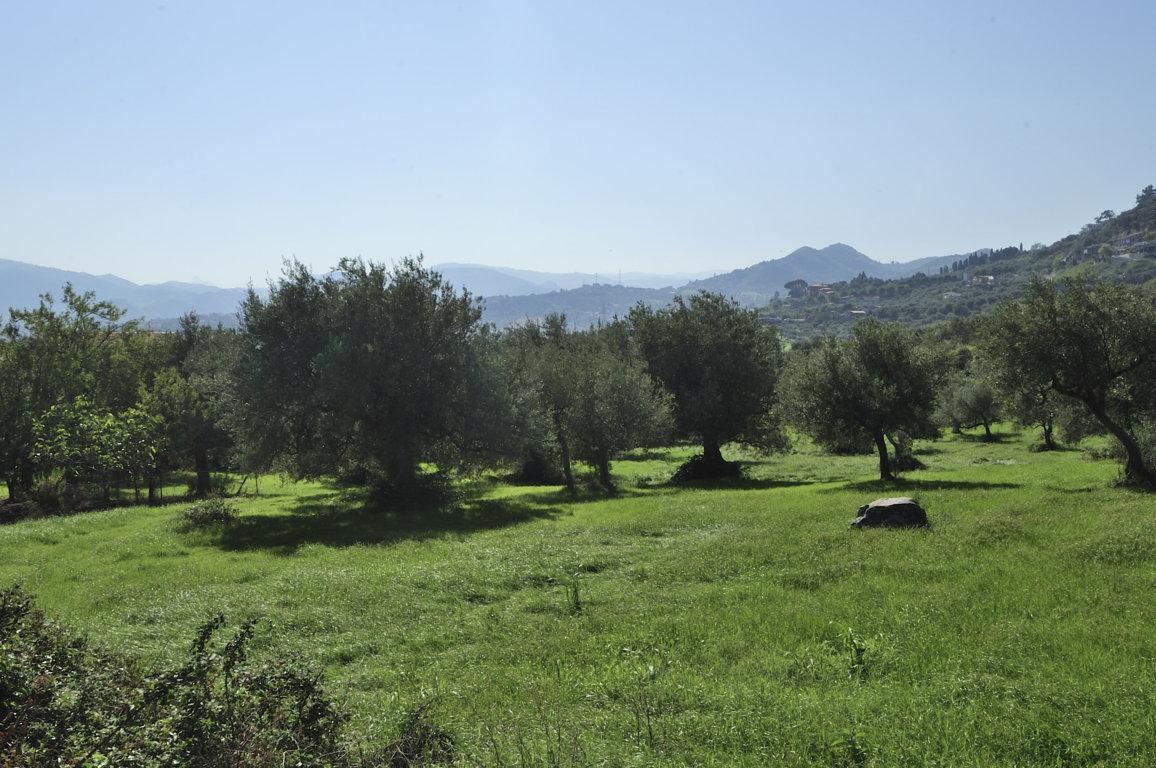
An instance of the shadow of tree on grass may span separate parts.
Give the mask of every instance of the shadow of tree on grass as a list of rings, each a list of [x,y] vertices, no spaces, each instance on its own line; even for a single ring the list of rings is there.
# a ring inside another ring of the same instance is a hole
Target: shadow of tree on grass
[[[521,501],[546,505],[567,504],[565,505],[582,504],[626,499],[654,494],[648,489],[644,494],[642,487],[636,486],[619,485],[614,491],[609,492],[591,484],[579,486],[575,493],[571,493],[564,487],[559,487],[553,490],[540,490],[521,494],[511,498]]]
[[[965,443],[973,443],[995,445],[1019,441],[1022,432],[1016,431],[1009,432],[993,432],[990,436],[983,433],[964,432],[953,435],[952,439],[958,442]]]
[[[382,510],[360,503],[343,493],[320,493],[300,498],[289,514],[242,516],[222,531],[215,544],[223,549],[232,551],[263,550],[290,555],[309,543],[341,548],[359,545],[387,545],[403,541],[418,541],[463,535],[522,523],[537,519],[552,519],[560,514],[558,509],[528,503],[522,498],[500,499],[472,499],[451,507],[399,510]]]
[[[819,493],[833,493],[851,491],[876,492],[887,493],[949,490],[978,491],[1022,488],[1022,484],[1002,482],[913,479],[901,478],[893,481],[872,480],[868,481],[849,482],[833,487],[818,489]]]
[[[626,452],[619,456],[618,461],[674,461],[676,455],[682,450],[682,446],[677,447],[665,448],[641,448]]]
[[[812,485],[821,481],[815,480],[794,480],[767,478],[759,478],[740,477],[736,478],[723,478],[710,480],[670,481],[661,486],[675,491],[682,490],[765,490]]]

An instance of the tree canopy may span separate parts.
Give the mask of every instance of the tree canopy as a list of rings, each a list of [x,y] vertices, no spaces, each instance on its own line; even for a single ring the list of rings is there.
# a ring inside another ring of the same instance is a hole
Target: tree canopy
[[[458,292],[418,259],[405,259],[392,268],[346,258],[333,274],[318,279],[299,263],[290,264],[265,300],[252,291],[241,309],[243,349],[238,367],[239,422],[256,450],[302,477],[359,467],[391,486],[413,486],[423,461],[447,465],[463,458],[482,441],[476,440],[476,430],[493,423],[495,404],[484,400],[496,393],[475,384],[490,380],[481,346],[480,307],[467,291]]]
[[[645,365],[621,323],[584,331],[570,331],[562,315],[549,315],[540,323],[529,321],[507,332],[509,375],[520,379],[532,394],[533,408],[539,411],[546,429],[527,431],[541,441],[548,441],[551,446],[533,446],[539,458],[556,451],[567,488],[575,489],[572,458],[588,462],[597,472],[600,485],[613,489],[609,462],[624,449],[655,443],[670,433],[672,422],[670,397],[646,371]]]
[[[944,360],[936,352],[919,344],[913,332],[897,324],[885,324],[869,317],[856,324],[848,338],[825,337],[809,350],[792,355],[785,379],[788,415],[796,425],[824,445],[845,445],[850,437],[870,438],[878,452],[880,479],[893,479],[886,438],[896,439],[899,431],[915,437],[935,435],[937,431],[933,416],[938,390],[943,376]]]
[[[940,420],[950,425],[954,432],[983,426],[986,440],[992,440],[991,426],[1002,417],[1002,405],[995,389],[983,375],[968,369],[949,378],[940,394],[938,414]]]
[[[983,349],[1002,377],[1019,381],[1020,385],[1040,391],[1050,390],[1079,402],[1119,442],[1125,454],[1123,473],[1126,481],[1156,482],[1156,473],[1141,441],[1153,415],[1156,374],[1156,309],[1152,296],[1135,287],[1069,278],[1054,282],[1035,278],[1023,297],[1000,305],[985,323]]]
[[[28,496],[39,468],[36,456],[36,420],[55,406],[66,407],[81,400],[85,405],[111,412],[123,412],[136,402],[137,388],[152,357],[147,338],[134,322],[120,323],[123,312],[111,303],[97,300],[91,293],[79,293],[66,284],[59,306],[49,294],[42,297],[38,307],[27,310],[12,310],[0,336],[0,473],[8,483],[9,497],[17,501]]]
[[[784,355],[776,329],[760,323],[757,312],[741,308],[736,302],[718,294],[700,292],[685,300],[677,296],[671,306],[656,310],[640,304],[632,310],[628,318],[650,373],[672,393],[677,430],[682,436],[696,439],[702,443],[704,460],[722,466],[721,445],[735,440],[763,448],[781,447],[785,439],[772,414]]]

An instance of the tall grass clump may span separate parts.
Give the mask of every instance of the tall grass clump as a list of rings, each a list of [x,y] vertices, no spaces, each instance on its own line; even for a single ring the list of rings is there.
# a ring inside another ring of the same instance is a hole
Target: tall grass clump
[[[181,511],[179,515],[179,524],[182,530],[188,531],[212,529],[228,525],[237,518],[237,510],[235,506],[220,499],[209,499],[197,503]]]

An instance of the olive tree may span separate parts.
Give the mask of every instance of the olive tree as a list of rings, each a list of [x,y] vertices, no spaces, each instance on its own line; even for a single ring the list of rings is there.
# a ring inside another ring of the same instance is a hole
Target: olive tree
[[[599,482],[607,491],[614,488],[610,473],[610,461],[625,449],[658,443],[668,434],[672,425],[671,397],[647,372],[645,364],[635,356],[618,354],[596,331],[580,335],[570,349],[571,358],[567,367],[573,372],[571,403],[564,416],[564,427],[571,437],[575,456],[589,463],[597,472]]]
[[[1005,395],[1010,413],[1015,422],[1022,427],[1039,427],[1042,435],[1042,450],[1049,451],[1060,449],[1055,437],[1055,428],[1060,416],[1058,404],[1056,403],[1057,395],[1049,389],[1020,386],[1010,388]]]
[[[483,368],[491,363],[483,350],[479,303],[466,291],[458,292],[418,259],[404,259],[392,268],[355,259],[342,260],[334,273],[319,279],[298,263],[290,264],[281,280],[271,286],[268,300],[251,291],[242,308],[242,350],[237,365],[238,421],[252,449],[298,475],[318,475],[352,467],[366,468],[378,481],[397,488],[413,488],[424,461],[446,466],[495,441],[478,435],[478,429],[494,429],[503,408],[495,389],[476,385],[495,380]]]
[[[985,432],[984,440],[993,440],[991,426],[1001,418],[1002,406],[995,389],[982,375],[969,370],[949,378],[940,395],[938,414],[939,420],[950,425],[955,432],[982,426]]]
[[[878,452],[880,479],[894,479],[887,445],[888,439],[897,440],[901,432],[911,436],[935,435],[937,431],[933,416],[944,367],[942,356],[937,351],[918,344],[913,332],[897,324],[885,324],[871,317],[856,324],[847,338],[825,337],[808,350],[791,355],[784,379],[784,392],[789,418],[802,430],[824,445],[843,445],[854,439],[870,439]]]
[[[1079,403],[1119,443],[1125,455],[1123,473],[1125,481],[1156,483],[1156,472],[1142,445],[1143,430],[1156,405],[1156,312],[1152,296],[1135,287],[1069,278],[1055,282],[1034,278],[1023,297],[1000,305],[985,324],[982,349],[1004,379],[1012,379],[1040,391],[1049,390]]]
[[[718,294],[700,292],[685,300],[678,296],[670,306],[656,310],[641,304],[631,311],[628,318],[649,371],[673,396],[675,422],[679,436],[695,439],[702,444],[704,465],[716,467],[721,475],[726,473],[720,446],[728,442],[738,441],[766,449],[781,447],[786,440],[771,413],[776,403],[776,389],[784,357],[777,330],[760,322],[756,311],[744,309],[732,300]]]
[[[609,462],[624,449],[653,443],[668,435],[671,427],[670,396],[647,374],[644,363],[619,323],[589,331],[570,331],[563,315],[551,314],[541,322],[529,321],[506,331],[506,371],[518,388],[531,394],[519,402],[527,411],[521,421],[546,425],[546,429],[527,429],[527,438],[535,442],[528,451],[540,461],[544,456],[557,454],[566,488],[575,491],[573,460],[587,461],[596,470],[600,484],[609,490],[613,488]],[[535,412],[542,415],[538,421],[532,417]]]

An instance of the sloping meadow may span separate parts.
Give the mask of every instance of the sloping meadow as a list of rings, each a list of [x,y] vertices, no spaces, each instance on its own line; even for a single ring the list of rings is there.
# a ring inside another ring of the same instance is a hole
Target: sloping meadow
[[[709,486],[673,487],[665,482],[689,450],[641,452],[615,464],[621,493],[568,496],[555,488],[508,485],[492,477],[469,481],[451,510],[368,510],[360,493],[319,484],[262,483],[262,496],[237,500],[238,518],[214,528],[188,532],[177,523],[177,507],[126,509],[20,523],[0,529],[0,583],[21,583],[50,615],[117,652],[158,660],[180,657],[199,625],[218,612],[234,623],[259,616],[252,652],[290,652],[319,669],[352,717],[350,737],[370,745],[389,739],[418,707],[455,738],[460,765],[1149,765],[1156,763],[1153,634],[1156,624],[1156,497],[1113,487],[1116,466],[1076,451],[1030,452],[1035,435],[1004,432],[994,444],[958,437],[917,446],[926,468],[894,484],[873,483],[874,457],[830,457],[801,444],[791,455],[748,458],[747,479]],[[861,503],[889,495],[914,495],[930,514],[929,530],[849,531],[847,525]]]

